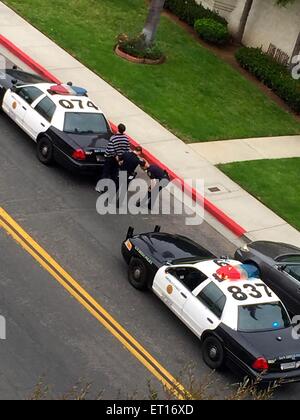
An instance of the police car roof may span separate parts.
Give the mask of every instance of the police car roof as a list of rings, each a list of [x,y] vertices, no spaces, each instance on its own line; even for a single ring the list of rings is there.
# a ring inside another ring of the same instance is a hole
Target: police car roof
[[[273,303],[281,301],[276,294],[268,288],[262,280],[258,276],[252,275],[248,269],[251,265],[244,264],[238,261],[232,260],[210,260],[195,264],[195,267],[205,274],[208,278],[216,284],[226,296],[230,303],[238,306],[241,305],[252,305],[266,303]],[[244,300],[239,300],[234,298],[234,293],[237,289],[234,290],[230,288],[237,288],[248,297]],[[256,268],[252,264],[252,268]],[[260,286],[256,287],[258,283]]]
[[[52,94],[48,91],[55,87],[55,83],[38,83],[40,84],[28,85],[23,86],[33,86],[38,88],[52,100],[58,108],[65,112],[80,112],[87,113],[85,112],[94,113],[103,113],[101,109],[97,106],[97,110],[94,108],[85,106],[88,102],[92,102],[90,98],[86,96],[82,96],[67,94],[62,94],[54,93]],[[73,101],[74,108],[68,109],[61,105],[61,100],[66,101]],[[78,101],[82,101],[84,109],[81,108]]]

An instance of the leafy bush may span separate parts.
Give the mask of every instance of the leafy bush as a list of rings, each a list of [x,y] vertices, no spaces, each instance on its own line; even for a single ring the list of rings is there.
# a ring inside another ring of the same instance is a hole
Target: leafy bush
[[[222,45],[227,44],[230,38],[230,35],[227,24],[222,23],[218,22],[213,19],[200,19],[195,22],[195,29],[201,38],[208,42],[214,43],[215,44]]]
[[[223,24],[227,24],[227,21],[217,13],[206,8],[203,5],[199,4],[194,0],[166,0],[165,4],[165,8],[169,10],[174,14],[181,20],[187,23],[191,26],[194,27],[196,21],[200,19],[213,19]]]
[[[258,48],[252,48],[242,47],[236,54],[236,58],[242,67],[250,72],[259,80],[271,89],[289,105],[292,109],[298,113],[300,113],[300,81],[294,80],[286,67],[278,62]]]
[[[121,34],[118,38],[118,45],[121,51],[130,55],[134,57],[139,58],[154,60],[158,60],[162,58],[163,54],[161,50],[155,45],[147,47],[145,43],[145,39],[144,35],[139,35],[135,37],[130,37],[125,34]]]

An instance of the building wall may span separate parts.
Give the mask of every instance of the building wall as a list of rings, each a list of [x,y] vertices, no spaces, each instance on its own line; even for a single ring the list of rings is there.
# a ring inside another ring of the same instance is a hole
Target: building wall
[[[231,13],[235,8],[239,0],[195,0],[199,3],[202,3],[204,6],[216,11],[222,16],[226,18],[227,19],[229,19]]]
[[[272,43],[278,49],[284,52],[291,58],[293,54],[300,31],[300,3],[299,1],[286,7],[280,7],[275,4],[275,0],[254,0],[253,6],[246,28],[243,43],[248,46],[261,47],[267,51]],[[245,0],[239,0],[236,7],[229,17],[229,26],[232,33],[236,32],[238,28],[241,15],[245,4]]]

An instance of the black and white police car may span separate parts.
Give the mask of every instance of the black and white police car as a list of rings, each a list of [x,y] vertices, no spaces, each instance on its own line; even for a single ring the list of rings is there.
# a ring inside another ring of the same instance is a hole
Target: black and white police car
[[[258,276],[258,272],[255,266],[224,258],[219,259],[201,246],[182,236],[160,233],[160,229],[156,227],[155,232],[135,235],[131,227],[122,246],[122,254],[129,267],[129,282],[137,289],[142,290],[150,288],[202,342],[203,359],[210,368],[219,369],[226,365],[239,374],[264,383],[269,383],[279,380],[286,383],[300,381],[300,342],[293,338],[293,327],[286,308],[274,293]]]
[[[44,165],[49,165],[54,161],[69,169],[85,173],[97,173],[104,162],[104,154],[108,141],[112,134],[110,126],[102,111],[88,98],[86,90],[72,85],[55,85],[46,82],[27,84],[22,84],[15,80],[11,87],[2,89],[2,109],[13,121],[37,143],[37,157]]]

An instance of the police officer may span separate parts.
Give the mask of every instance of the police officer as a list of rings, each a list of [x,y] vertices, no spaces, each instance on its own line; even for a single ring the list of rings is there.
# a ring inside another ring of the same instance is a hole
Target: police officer
[[[137,175],[136,170],[138,166],[142,166],[145,164],[143,159],[142,158],[142,154],[143,152],[142,147],[138,146],[132,151],[127,152],[125,153],[119,158],[118,159],[120,167],[120,176],[122,173],[126,173],[127,179],[127,189],[130,183],[130,182],[134,180],[135,179]]]
[[[156,165],[151,165],[147,162],[144,162],[141,166],[142,168],[147,174],[151,181],[147,196],[145,202],[146,205],[148,205],[148,209],[151,210],[157,199],[159,194],[163,189],[167,187],[170,182],[170,178],[168,172]]]

